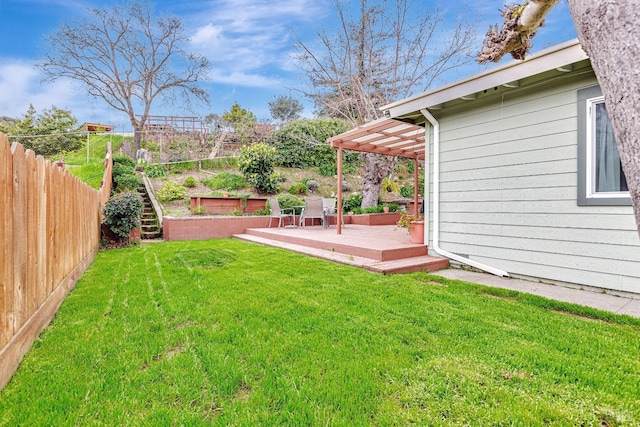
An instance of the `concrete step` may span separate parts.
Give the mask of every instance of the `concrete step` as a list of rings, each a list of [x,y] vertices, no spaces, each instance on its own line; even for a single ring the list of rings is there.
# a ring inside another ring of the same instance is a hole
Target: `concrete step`
[[[162,237],[161,233],[151,233],[147,234],[141,234],[141,239],[144,240],[154,240],[161,239]]]

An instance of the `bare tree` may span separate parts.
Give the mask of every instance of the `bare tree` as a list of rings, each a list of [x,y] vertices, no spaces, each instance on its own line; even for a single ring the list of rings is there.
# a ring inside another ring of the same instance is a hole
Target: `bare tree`
[[[614,132],[634,211],[637,228],[640,237],[640,86],[640,61],[635,53],[639,45],[640,37],[640,3],[636,0],[568,0],[572,17],[576,27],[581,45],[590,58],[595,73],[602,90]],[[544,15],[559,0],[532,0],[524,5],[517,5],[510,7],[503,13],[505,24],[499,33],[494,27],[487,33],[483,50],[478,57],[480,62],[497,61],[506,53],[523,50],[517,57],[523,57],[528,51],[528,47],[517,42],[522,33],[530,32],[532,27],[537,29],[543,19]]]
[[[152,103],[161,97],[166,101],[180,94],[186,102],[194,98],[208,103],[208,95],[198,84],[210,68],[210,63],[205,57],[186,52],[183,47],[188,40],[182,23],[178,18],[170,17],[154,18],[147,3],[131,2],[125,5],[102,9],[89,9],[87,18],[76,22],[62,23],[58,29],[46,38],[47,52],[38,65],[44,72],[47,80],[54,81],[60,78],[69,78],[79,82],[86,88],[89,95],[104,101],[111,107],[127,114],[135,132],[135,150],[140,148],[141,132],[150,113]]]
[[[356,7],[345,1],[333,0],[338,16],[338,29],[334,32],[323,30],[318,34],[320,44],[318,48],[297,40],[298,60],[310,81],[311,89],[304,94],[315,102],[317,115],[346,119],[355,127],[382,117],[378,107],[427,89],[443,74],[469,62],[467,51],[472,44],[474,34],[471,26],[459,20],[450,30],[444,26],[444,15],[440,10],[430,11],[421,3],[415,4],[410,0],[359,0]],[[363,186],[363,208],[376,205],[382,180],[392,172],[396,158],[366,154],[367,163]],[[354,16],[349,12],[355,8]]]

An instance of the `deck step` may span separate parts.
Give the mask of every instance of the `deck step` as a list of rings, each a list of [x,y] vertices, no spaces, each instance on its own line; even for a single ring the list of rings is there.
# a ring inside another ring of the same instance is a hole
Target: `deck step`
[[[377,245],[372,242],[368,245],[358,244],[348,241],[337,242],[319,239],[312,235],[298,233],[294,230],[289,234],[282,234],[276,229],[266,229],[247,229],[244,233],[260,237],[276,240],[306,247],[312,247],[325,250],[349,255],[353,255],[379,261],[389,261],[409,258],[427,255],[427,247],[423,245],[408,244],[401,247],[388,248]],[[322,230],[322,227],[310,227],[316,230]]]
[[[339,263],[363,268],[377,273],[388,274],[435,271],[449,267],[447,259],[425,255],[415,256],[406,258],[383,261],[365,257],[353,255],[306,245],[272,239],[253,234],[237,234],[232,237],[242,240],[280,248]]]

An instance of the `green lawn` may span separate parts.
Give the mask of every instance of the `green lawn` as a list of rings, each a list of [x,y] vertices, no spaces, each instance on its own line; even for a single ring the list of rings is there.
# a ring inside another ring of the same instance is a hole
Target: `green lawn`
[[[37,340],[10,384],[0,394],[0,426],[124,425],[147,426],[199,425],[242,426],[495,425],[630,426],[640,424],[640,321],[515,293],[419,274],[384,276],[280,250],[234,240],[161,243],[101,252],[62,306],[51,326]]]
[[[67,169],[75,176],[93,188],[99,189],[104,173],[104,161],[106,154],[108,141],[112,143],[112,152],[115,152],[122,144],[123,137],[119,135],[100,134],[98,135],[90,135],[89,148],[87,153],[86,146],[75,152],[67,153],[63,156]]]

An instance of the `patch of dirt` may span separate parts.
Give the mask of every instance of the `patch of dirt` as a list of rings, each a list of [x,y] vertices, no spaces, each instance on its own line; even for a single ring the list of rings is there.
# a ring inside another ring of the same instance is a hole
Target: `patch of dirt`
[[[240,385],[239,389],[236,392],[233,397],[234,400],[244,401],[245,402],[249,400],[250,392],[251,391],[249,386],[243,381]]]

